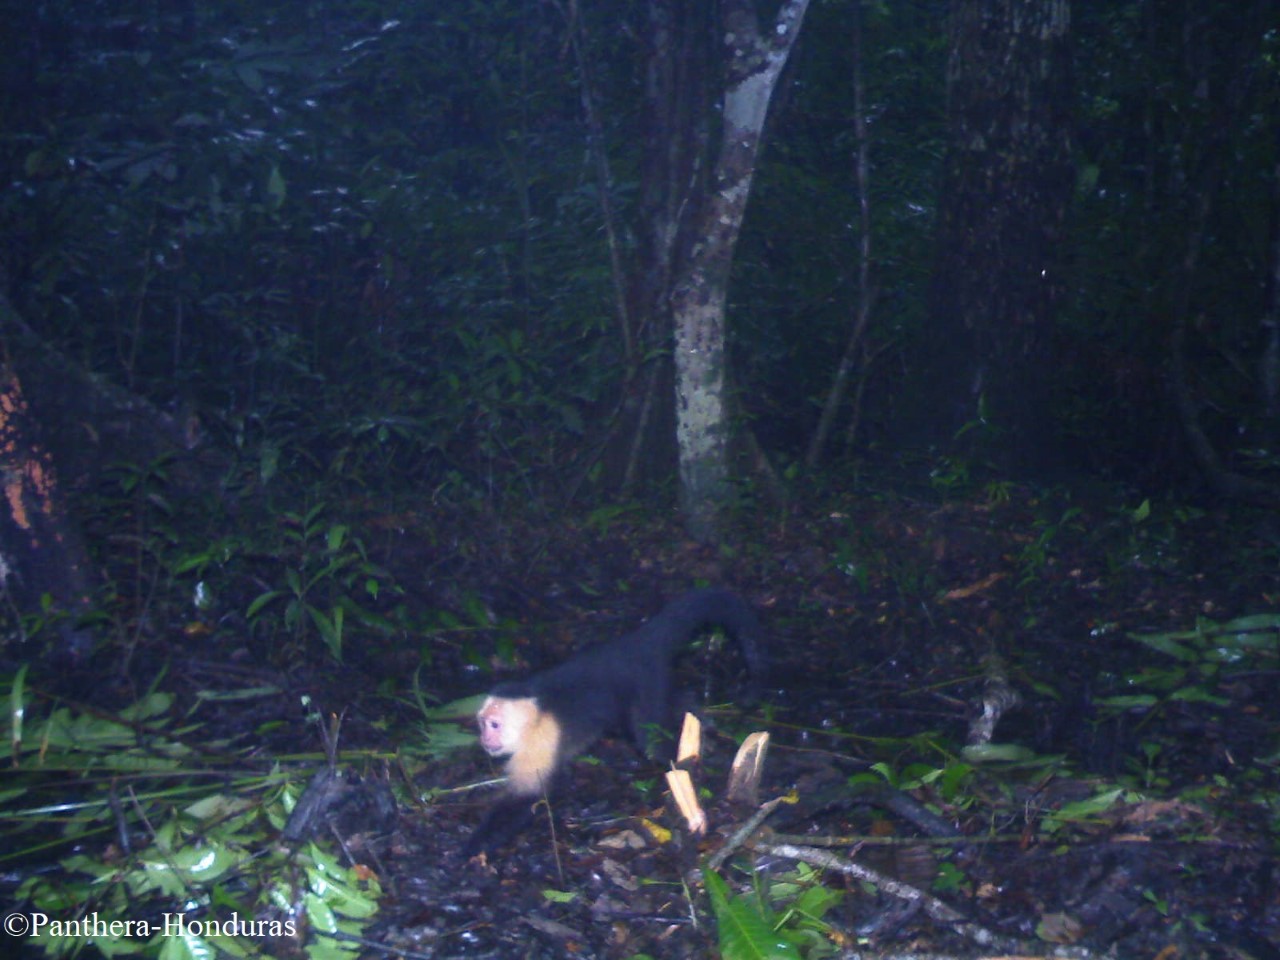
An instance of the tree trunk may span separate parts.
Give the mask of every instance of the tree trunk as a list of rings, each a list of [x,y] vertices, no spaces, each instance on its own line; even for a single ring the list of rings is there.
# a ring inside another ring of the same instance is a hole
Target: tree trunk
[[[161,411],[144,398],[110,382],[106,377],[90,372],[36,335],[4,296],[0,294],[0,333],[11,356],[19,358],[25,391],[37,413],[42,431],[39,439],[50,452],[68,489],[93,488],[106,464],[117,462],[147,464],[162,460],[169,461],[169,481],[184,495],[216,495],[227,463],[219,453],[201,448],[198,422],[185,420]]]
[[[1262,391],[1265,438],[1269,445],[1274,446],[1280,438],[1280,149],[1273,167],[1272,182],[1272,218],[1270,228],[1269,251],[1271,272],[1267,293],[1266,311],[1261,324],[1264,347],[1259,360],[1259,379]],[[1280,126],[1275,133],[1280,141]]]
[[[623,375],[618,404],[604,444],[601,483],[628,496],[647,483],[668,483],[676,462],[670,344],[672,335],[671,293],[675,264],[692,245],[693,214],[705,191],[708,162],[708,124],[713,114],[714,99],[710,71],[715,52],[715,6],[701,0],[648,0],[640,139],[642,148],[634,255],[627,272],[626,301],[619,311],[627,326],[620,339]]]
[[[730,268],[746,206],[771,96],[801,27],[809,0],[785,0],[768,35],[760,35],[754,8],[748,0],[726,0],[722,5],[722,31],[728,61],[720,141],[709,195],[698,211],[697,244],[679,267],[673,287],[672,306],[675,331],[676,421],[681,509],[690,535],[704,543],[715,539],[718,513],[728,493],[728,421],[725,395],[725,335],[724,312]]]
[[[855,187],[859,213],[858,284],[846,344],[833,376],[818,424],[806,452],[805,463],[811,470],[819,465],[837,416],[843,405],[858,354],[871,318],[872,295],[871,284],[871,226],[869,180],[870,172],[862,61],[862,0],[855,0],[852,12],[853,21],[852,40],[854,163]],[[855,435],[861,395],[859,390],[847,434],[851,441]],[[868,370],[865,362],[861,369]]]
[[[0,577],[10,613],[19,618],[25,640],[25,618],[54,616],[58,635],[57,652],[73,656],[87,652],[88,637],[79,630],[74,619],[88,611],[90,603],[91,565],[79,531],[69,518],[56,477],[51,456],[37,440],[38,426],[31,412],[18,377],[9,364],[0,369],[0,474],[4,479],[4,509],[0,511]]]
[[[0,475],[6,478],[6,508],[0,511],[0,575],[13,611],[21,615],[42,614],[46,596],[52,603],[52,612],[65,617],[59,624],[60,653],[78,655],[86,650],[91,639],[73,620],[88,609],[95,577],[78,524],[68,510],[53,469],[67,489],[95,488],[106,465],[123,461],[142,464],[164,461],[172,491],[183,496],[216,497],[228,464],[218,453],[199,449],[198,429],[155,408],[148,401],[87,371],[38,337],[0,294],[0,334],[5,356],[20,358],[22,381],[11,364],[0,367],[0,430],[3,434]]]
[[[1068,0],[954,0],[950,11],[948,81],[950,144],[936,233],[938,250],[931,293],[932,332],[904,424],[909,439],[946,446],[965,424],[991,428],[965,431],[967,439],[992,441],[981,452],[1002,468],[1054,469],[1062,455],[1053,430],[1050,356],[1052,324],[1065,287],[1056,257],[1064,244],[1064,223],[1073,188]]]

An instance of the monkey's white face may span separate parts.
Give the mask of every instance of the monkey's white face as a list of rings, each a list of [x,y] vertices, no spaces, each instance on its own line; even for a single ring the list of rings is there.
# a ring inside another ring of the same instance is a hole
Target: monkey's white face
[[[526,729],[533,717],[536,707],[532,700],[516,700],[487,697],[477,715],[481,747],[491,756],[498,757],[514,753],[523,741]]]

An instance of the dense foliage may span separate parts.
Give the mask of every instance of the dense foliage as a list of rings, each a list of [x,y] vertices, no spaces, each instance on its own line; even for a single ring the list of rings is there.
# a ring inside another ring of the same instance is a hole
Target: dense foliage
[[[395,3],[230,6],[62,3],[15,9],[5,36],[4,255],[9,295],[40,335],[89,368],[163,403],[194,407],[207,427],[253,458],[265,443],[289,470],[447,482],[485,493],[563,490],[592,461],[593,427],[610,408],[622,375],[599,199],[570,39],[582,39],[622,222],[634,214],[643,5],[598,9],[500,2],[429,5]],[[1264,352],[1275,141],[1276,32],[1265,5],[1219,5],[1192,12],[1150,1],[1077,10],[1078,187],[1067,301],[1056,338],[1057,430],[1099,470],[1152,479],[1139,464],[1188,476],[1164,381],[1174,299],[1184,298],[1195,318],[1194,389],[1209,404],[1214,438],[1255,454],[1272,431],[1256,357]],[[850,5],[816,6],[776,106],[730,293],[735,379],[765,448],[786,459],[802,450],[851,318],[858,236],[851,152]],[[860,369],[867,408],[851,451],[894,443],[894,411],[912,383],[914,346],[930,335],[925,309],[937,184],[944,151],[945,5],[934,0],[865,8],[864,63],[872,163],[868,186],[875,254],[873,321]],[[1189,244],[1204,250],[1198,266],[1186,268]]]

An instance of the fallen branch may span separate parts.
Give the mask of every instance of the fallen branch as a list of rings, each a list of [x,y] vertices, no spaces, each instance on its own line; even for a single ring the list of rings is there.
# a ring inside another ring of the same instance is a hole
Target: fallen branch
[[[919,904],[930,918],[939,923],[945,924],[981,947],[1003,951],[1010,960],[1015,957],[1053,957],[1071,960],[1089,960],[1094,953],[1082,947],[1055,947],[1048,951],[1042,947],[1035,949],[971,921],[957,910],[919,889],[828,851],[806,846],[765,841],[755,841],[746,845],[755,852],[800,861],[874,884],[878,889],[902,900]]]
[[[744,845],[748,839],[760,826],[767,817],[781,804],[795,802],[790,796],[781,796],[765,803],[727,839],[720,849],[707,860],[707,871],[718,871],[732,854]]]

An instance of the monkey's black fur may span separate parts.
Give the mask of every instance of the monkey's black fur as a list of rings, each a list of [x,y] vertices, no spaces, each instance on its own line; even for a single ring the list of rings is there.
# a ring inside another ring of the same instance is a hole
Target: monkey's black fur
[[[524,680],[499,684],[490,697],[512,701],[534,699],[541,717],[549,714],[559,732],[559,745],[549,763],[544,784],[550,785],[565,763],[604,735],[626,736],[641,750],[660,753],[664,733],[668,743],[682,712],[682,698],[673,686],[672,665],[676,655],[703,626],[723,626],[734,638],[742,652],[754,695],[758,691],[765,667],[762,632],[756,615],[742,599],[725,589],[705,589],[688,592],[673,601],[640,628],[617,639],[584,650],[563,663]],[[495,849],[519,834],[529,824],[538,797],[513,793],[498,801],[482,820],[463,849],[466,856]]]

